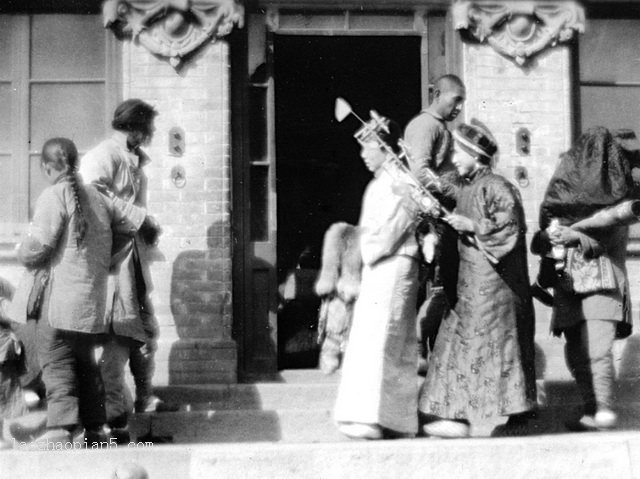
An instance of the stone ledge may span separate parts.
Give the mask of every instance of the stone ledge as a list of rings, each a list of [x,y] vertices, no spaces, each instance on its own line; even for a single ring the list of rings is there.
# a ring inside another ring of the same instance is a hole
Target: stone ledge
[[[636,433],[616,432],[550,435],[540,437],[451,440],[425,439],[361,442],[355,441],[321,444],[237,444],[172,446],[168,445],[108,448],[102,450],[54,451],[38,452],[4,451],[0,453],[0,471],[11,471],[12,479],[43,477],[50,479],[68,479],[88,477],[108,477],[119,463],[131,461],[142,465],[153,479],[203,479],[207,478],[280,479],[340,479],[347,478],[358,479],[399,478],[408,479],[439,478],[474,479],[565,478],[598,479],[602,478],[635,479],[640,468],[640,439]]]

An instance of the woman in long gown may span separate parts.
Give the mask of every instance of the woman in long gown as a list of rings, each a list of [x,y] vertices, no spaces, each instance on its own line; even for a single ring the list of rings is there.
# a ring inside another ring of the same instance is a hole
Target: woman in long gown
[[[470,435],[470,424],[498,416],[513,416],[512,423],[535,405],[534,336],[534,315],[530,293],[527,267],[524,214],[519,193],[513,185],[504,178],[493,173],[490,166],[498,147],[485,127],[462,124],[454,132],[454,153],[453,162],[457,169],[451,189],[456,201],[455,213],[444,219],[460,234],[458,242],[459,262],[456,303],[440,327],[419,402],[420,412],[437,419],[423,426],[424,432],[430,435],[444,437],[464,437]]]

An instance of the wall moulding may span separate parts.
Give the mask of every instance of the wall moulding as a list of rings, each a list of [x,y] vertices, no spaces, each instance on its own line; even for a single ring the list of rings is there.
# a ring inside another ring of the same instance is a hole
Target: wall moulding
[[[459,0],[452,5],[452,15],[455,29],[460,31],[463,37],[483,43],[487,43],[499,53],[513,59],[518,65],[523,65],[537,54],[548,48],[554,47],[559,43],[571,40],[577,32],[583,34],[585,26],[585,16],[583,7],[576,2],[567,1],[481,1]]]
[[[216,40],[230,33],[234,27],[242,28],[244,20],[244,8],[234,0],[106,0],[103,6],[104,27],[112,29],[118,38],[129,37],[138,42],[151,52],[167,59],[174,68],[179,67],[183,59],[207,42]]]

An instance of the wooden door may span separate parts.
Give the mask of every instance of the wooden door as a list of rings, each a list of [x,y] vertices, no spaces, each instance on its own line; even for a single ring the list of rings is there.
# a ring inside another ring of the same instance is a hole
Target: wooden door
[[[269,35],[263,14],[249,14],[247,18],[246,36],[235,54],[234,79],[242,79],[241,84],[234,84],[234,161],[234,211],[235,247],[234,256],[235,334],[240,353],[239,374],[241,379],[267,376],[277,373],[277,285],[275,268],[276,264],[276,215],[274,117],[273,83]]]

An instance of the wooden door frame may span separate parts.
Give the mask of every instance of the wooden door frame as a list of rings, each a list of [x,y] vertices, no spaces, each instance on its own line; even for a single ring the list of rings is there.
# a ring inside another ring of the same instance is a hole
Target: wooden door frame
[[[250,247],[249,234],[249,179],[246,166],[249,159],[249,138],[248,121],[249,115],[248,82],[250,73],[248,69],[249,52],[248,27],[233,33],[230,38],[231,54],[231,85],[232,205],[233,260],[233,334],[238,346],[238,378],[245,381],[256,379],[270,380],[277,379],[277,349],[275,353],[276,368],[257,373],[247,371],[247,353],[245,343],[246,334],[251,334],[247,327],[251,312],[251,280],[248,270],[251,266],[247,251]],[[425,9],[422,1],[419,8],[412,6],[413,2],[402,2],[402,11],[414,16],[414,30],[399,32],[393,28],[361,31],[344,30],[324,33],[338,36],[361,35],[413,35],[423,37],[421,77],[428,80],[427,44],[426,17],[433,12],[444,12],[446,16],[447,68],[450,73],[461,74],[461,43],[458,35],[452,30],[447,2],[431,2],[431,8]],[[288,14],[310,14],[305,10],[286,8],[287,2],[280,2],[274,9],[272,1],[266,11],[265,20],[271,35],[319,35],[323,32],[309,30],[287,29],[278,24],[277,17],[282,8]],[[370,13],[379,15],[380,11],[398,12],[386,3],[373,1]],[[339,6],[324,2],[324,10],[335,12],[346,11],[347,5],[340,1]],[[423,103],[427,101],[428,90],[425,85],[423,92]],[[319,6],[313,10],[318,13],[323,9]],[[274,201],[270,207],[272,211],[276,206]],[[277,215],[269,221],[277,222]],[[251,20],[247,12],[247,23]],[[277,264],[272,266],[275,273]],[[275,176],[275,163],[272,170]]]

